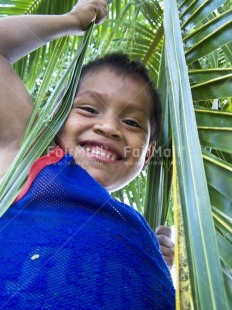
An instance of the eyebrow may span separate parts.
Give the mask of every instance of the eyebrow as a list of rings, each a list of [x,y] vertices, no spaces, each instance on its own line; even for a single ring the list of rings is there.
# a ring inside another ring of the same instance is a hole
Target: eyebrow
[[[83,90],[85,91],[81,91],[80,93],[77,93],[76,97],[77,99],[80,95],[80,97],[84,95],[90,95],[92,97],[96,98],[97,100],[104,101],[104,95],[102,95],[98,93],[94,92],[90,90]]]
[[[135,111],[141,112],[143,113],[147,110],[143,107],[139,106],[139,107],[134,104],[133,102],[129,102],[123,110],[128,110],[126,109],[130,110],[128,109]]]

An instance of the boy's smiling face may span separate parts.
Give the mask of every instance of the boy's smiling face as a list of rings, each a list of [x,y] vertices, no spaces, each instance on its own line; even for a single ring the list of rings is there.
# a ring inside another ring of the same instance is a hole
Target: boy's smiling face
[[[92,177],[110,191],[118,190],[127,184],[137,176],[150,158],[152,154],[153,146],[149,146],[151,128],[150,123],[150,119],[151,107],[148,101],[144,83],[125,75],[119,75],[114,71],[109,68],[104,68],[93,73],[87,73],[81,80],[77,94],[71,111],[65,123],[56,140],[60,147],[70,154],[74,156],[76,163],[86,170]]]

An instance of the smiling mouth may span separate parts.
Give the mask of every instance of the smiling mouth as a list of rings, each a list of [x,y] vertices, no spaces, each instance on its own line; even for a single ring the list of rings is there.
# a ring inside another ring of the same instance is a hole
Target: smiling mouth
[[[105,161],[119,161],[123,158],[120,155],[111,150],[109,150],[107,146],[102,146],[91,144],[85,144],[87,145],[82,145],[82,148],[87,152],[90,157],[92,157]]]

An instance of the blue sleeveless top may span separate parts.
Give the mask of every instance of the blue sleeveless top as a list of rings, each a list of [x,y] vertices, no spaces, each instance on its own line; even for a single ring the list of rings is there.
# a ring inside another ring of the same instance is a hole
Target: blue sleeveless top
[[[51,309],[108,310],[175,309],[175,302],[174,289],[168,268],[162,257],[157,239],[142,216],[132,208],[117,201],[81,167],[76,165],[72,156],[63,154],[55,163],[48,162],[44,167],[40,168],[31,185],[26,189],[26,193],[15,202],[0,220],[0,246],[1,250],[0,263],[0,309]]]

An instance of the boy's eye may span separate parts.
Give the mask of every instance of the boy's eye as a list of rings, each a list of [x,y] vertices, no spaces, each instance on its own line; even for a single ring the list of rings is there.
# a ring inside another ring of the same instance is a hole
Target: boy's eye
[[[92,114],[98,114],[98,113],[94,108],[90,107],[80,107],[80,109],[81,109]]]
[[[137,127],[140,128],[140,126],[136,121],[132,120],[125,120],[124,123],[129,126],[133,127]]]

